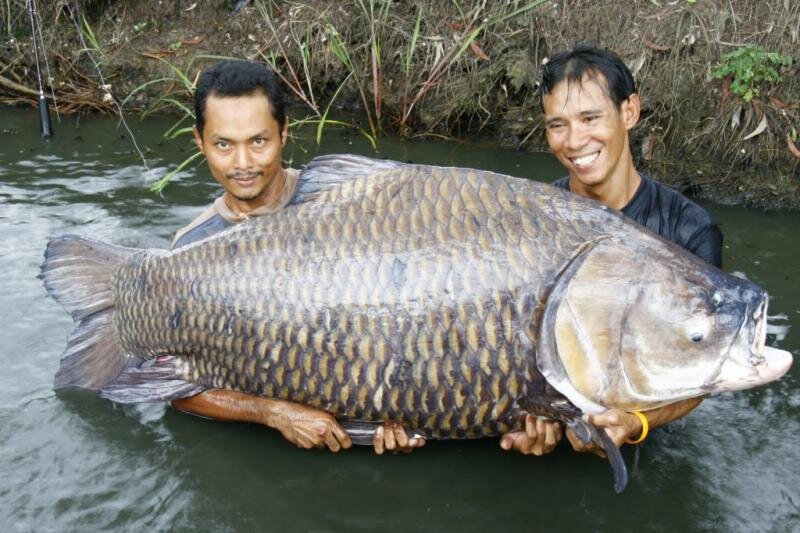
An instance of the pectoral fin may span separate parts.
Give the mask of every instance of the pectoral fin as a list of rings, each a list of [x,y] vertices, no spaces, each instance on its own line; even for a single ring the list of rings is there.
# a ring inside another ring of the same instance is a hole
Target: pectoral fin
[[[614,489],[616,493],[621,493],[626,487],[628,480],[628,475],[626,466],[619,450],[604,429],[595,427],[579,417],[566,422],[568,426],[576,436],[585,444],[593,442],[602,448],[605,452],[611,466],[614,478]]]

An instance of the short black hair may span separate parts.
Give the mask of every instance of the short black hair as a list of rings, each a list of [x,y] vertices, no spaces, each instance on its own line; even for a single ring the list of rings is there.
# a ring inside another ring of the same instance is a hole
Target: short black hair
[[[585,75],[592,77],[602,74],[606,81],[607,94],[614,103],[617,109],[621,108],[622,103],[638,91],[632,74],[620,57],[611,51],[598,48],[588,44],[578,44],[572,48],[558,54],[549,59],[542,68],[541,79],[539,87],[539,96],[540,106],[544,112],[543,96],[550,93],[557,84],[566,79],[570,83],[574,82],[581,83]]]
[[[286,122],[286,111],[283,91],[272,71],[262,64],[250,61],[236,60],[223,60],[206,69],[200,76],[196,85],[194,99],[196,123],[197,130],[202,137],[205,120],[205,113],[207,98],[212,95],[233,97],[247,95],[260,90],[270,103],[273,116],[282,130]]]

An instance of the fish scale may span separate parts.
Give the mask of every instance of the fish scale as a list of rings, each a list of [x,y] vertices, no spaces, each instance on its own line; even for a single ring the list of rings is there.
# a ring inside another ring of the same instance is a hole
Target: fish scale
[[[434,304],[409,315],[421,296],[445,290],[456,281],[473,279],[470,272],[455,275],[471,247],[461,244],[468,234],[473,239],[481,229],[472,219],[484,206],[487,195],[478,178],[457,183],[450,176],[437,173],[427,182],[394,183],[378,194],[383,219],[367,228],[346,209],[312,233],[291,235],[303,226],[282,220],[252,228],[259,230],[206,248],[192,247],[184,253],[164,254],[149,283],[159,289],[176,279],[188,279],[189,266],[211,261],[198,292],[209,294],[212,304],[204,313],[216,326],[210,343],[218,364],[211,370],[186,354],[187,376],[206,386],[218,386],[255,392],[275,391],[287,399],[323,406],[333,413],[361,419],[395,420],[410,424],[424,421],[430,437],[462,437],[497,433],[510,427],[506,419],[514,397],[520,394],[519,379],[503,379],[523,366],[513,362],[512,357],[533,359],[514,338],[511,330],[519,325],[507,318],[509,292],[486,292],[478,281],[458,284],[457,294],[449,294],[436,304],[447,309],[444,313]],[[454,243],[451,255],[434,259],[431,282],[415,295],[387,281],[392,267],[372,241],[384,242],[384,251],[414,252],[413,244],[431,244],[413,238],[408,231],[390,232],[397,222],[415,214],[434,223],[425,233]],[[126,329],[123,341],[129,350],[143,350],[133,339],[169,337],[165,346],[147,346],[147,354],[165,351],[179,357],[196,349],[179,334],[189,325],[185,320],[171,325],[167,317],[176,312],[173,305],[155,305],[146,299],[137,305],[148,310],[123,317],[126,322],[144,325]],[[271,271],[270,260],[282,256],[283,275],[276,276],[283,286],[268,286],[267,294],[281,303],[268,306],[285,320],[269,321],[264,307],[253,306],[247,311],[284,334],[261,348],[262,356],[240,347],[249,345],[254,330],[245,333],[227,301],[255,302],[264,283],[242,282],[247,276]],[[300,289],[313,274],[301,257],[313,255],[334,273],[338,259],[347,272],[337,280],[322,279],[332,291],[314,292],[325,302],[341,297],[354,303],[333,322],[344,328],[320,332],[336,339],[333,343],[318,341],[314,350],[307,324],[316,322],[305,311],[321,304]],[[410,333],[418,341],[407,347],[375,350],[373,345],[385,340],[370,306],[378,306],[387,299],[413,303],[386,315],[383,328]],[[363,236],[368,239],[353,243],[348,257],[320,244],[339,235]],[[506,258],[517,279],[525,276],[525,256],[511,245],[506,247]],[[184,307],[203,307],[184,285],[178,294]],[[418,195],[433,190],[445,196],[425,213],[426,203]],[[231,364],[234,359],[260,361],[258,375]],[[319,198],[320,204],[346,202],[346,193],[362,192],[356,186],[352,192],[344,188],[331,198]],[[489,209],[516,205],[509,190],[499,201],[492,197]],[[467,378],[478,375],[470,364],[466,373],[460,370],[466,360],[485,366],[477,383]],[[442,410],[449,415],[429,417],[418,416],[419,407]],[[515,215],[503,220],[505,232],[520,227]],[[118,274],[117,291],[126,292],[126,274]],[[490,271],[505,282],[504,271],[483,262]],[[297,368],[298,360],[317,362],[306,371]],[[491,364],[484,343],[500,354]],[[287,234],[284,244],[261,236]],[[225,275],[225,266],[242,278],[234,281]],[[341,232],[326,232],[320,228],[341,225]],[[411,391],[402,402],[398,384]],[[133,280],[140,270],[134,265],[128,277]],[[318,398],[304,397],[309,389],[317,391]],[[356,288],[349,281],[359,274]],[[472,240],[473,248],[480,248],[480,241]],[[493,409],[479,408],[487,401]],[[490,236],[482,242],[496,244]],[[498,324],[505,324],[505,331],[498,331]],[[300,246],[280,245],[297,241]],[[484,417],[493,416],[488,427]],[[160,277],[155,272],[174,273]],[[333,369],[328,375],[318,369]],[[373,377],[365,379],[364,368]]]

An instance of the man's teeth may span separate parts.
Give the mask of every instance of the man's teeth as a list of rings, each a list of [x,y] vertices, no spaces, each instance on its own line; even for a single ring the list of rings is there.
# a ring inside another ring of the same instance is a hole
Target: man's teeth
[[[590,165],[599,155],[599,151],[594,153],[584,156],[572,159],[573,164],[579,167],[584,167]]]

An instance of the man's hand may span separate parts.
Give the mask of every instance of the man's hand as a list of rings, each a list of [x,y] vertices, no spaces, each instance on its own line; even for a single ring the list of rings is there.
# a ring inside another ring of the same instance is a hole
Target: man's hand
[[[501,439],[500,445],[503,450],[514,450],[526,455],[540,456],[551,452],[562,438],[562,431],[560,422],[545,419],[529,414],[525,417],[525,430],[506,433]]]
[[[419,448],[425,445],[425,439],[417,437],[409,438],[401,424],[393,422],[385,422],[377,428],[373,437],[373,445],[376,454],[381,455],[385,451],[409,453],[415,448]]]
[[[601,414],[595,415],[588,415],[585,419],[600,430],[605,430],[614,443],[618,448],[627,440],[635,440],[640,437],[642,430],[642,423],[636,415],[621,410],[611,409]],[[665,425],[685,416],[694,409],[702,402],[702,398],[691,398],[648,411],[644,413],[647,418],[650,429]],[[599,446],[592,442],[586,445],[569,430],[566,431],[567,437],[575,450],[581,452],[589,452],[605,458],[606,454]]]
[[[602,432],[604,429],[618,449],[627,439],[637,439],[641,434],[642,430],[642,426],[641,422],[637,416],[621,410],[612,409],[597,415],[588,415],[585,419],[591,424],[596,427]],[[585,444],[579,439],[568,429],[566,433],[569,441],[572,445],[575,451],[593,453],[605,459],[606,454],[600,446],[593,442]]]
[[[341,449],[347,449],[351,447],[352,443],[348,435],[340,426],[334,417],[327,412],[291,402],[279,402],[277,406],[273,407],[268,425],[280,431],[284,438],[299,447],[307,449],[314,448],[322,449],[326,447],[333,452],[337,452]]]

